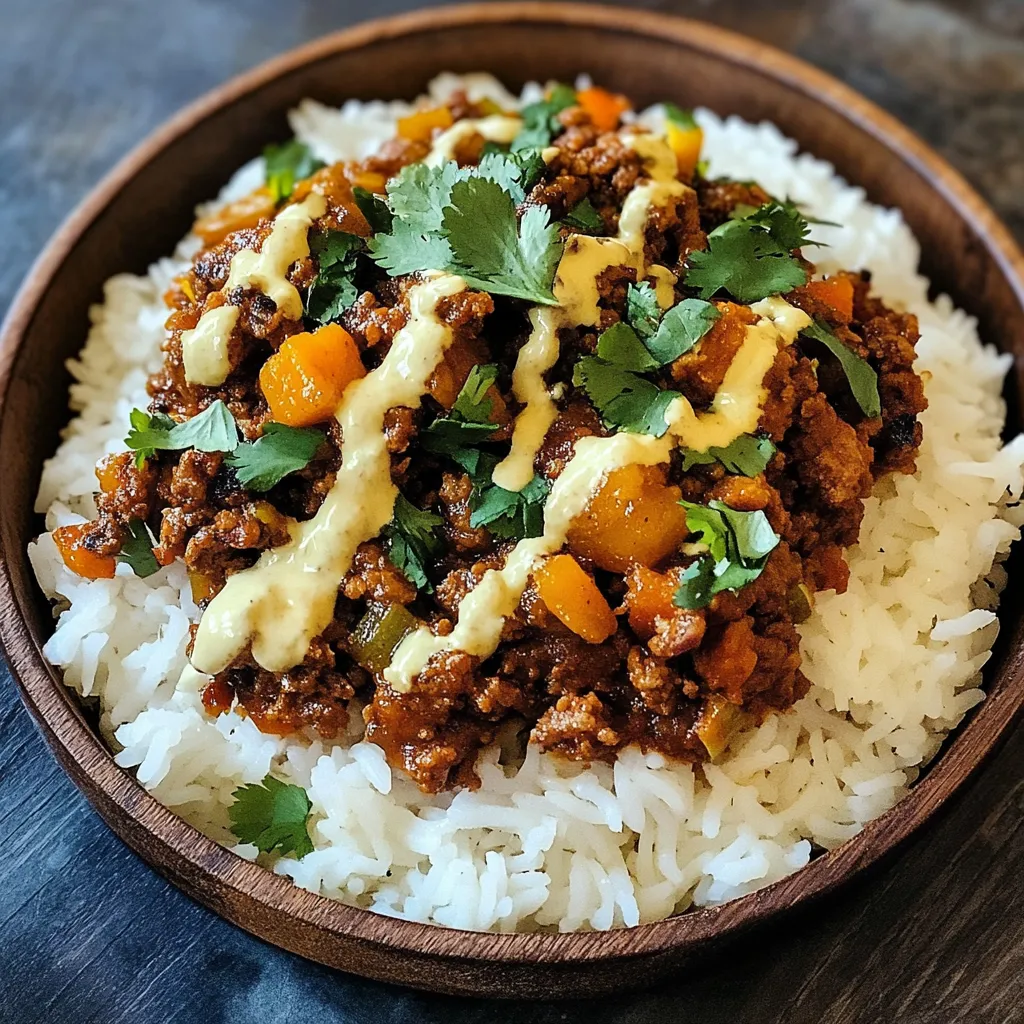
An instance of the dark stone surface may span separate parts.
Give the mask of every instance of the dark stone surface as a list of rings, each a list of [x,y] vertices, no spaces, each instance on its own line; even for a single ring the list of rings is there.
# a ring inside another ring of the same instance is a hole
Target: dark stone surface
[[[694,971],[651,991],[592,1004],[501,1004],[421,995],[332,972],[256,941],[191,902],[144,866],[105,828],[52,760],[0,668],[0,849],[0,1020],[3,1024],[151,1022],[459,1022],[655,1022],[832,1024],[873,1022],[997,1024],[1024,1020],[1024,780],[1024,728],[1019,730],[962,795],[890,864],[837,897],[747,942],[725,962]],[[345,0],[173,0],[0,0],[0,307],[5,307],[34,255],[77,200],[135,142],[182,104],[235,73],[306,39],[365,17],[412,7],[402,0],[363,4]],[[1018,0],[666,0],[642,5],[706,18],[789,49],[846,80],[911,125],[962,170],[1024,240],[1024,2]]]

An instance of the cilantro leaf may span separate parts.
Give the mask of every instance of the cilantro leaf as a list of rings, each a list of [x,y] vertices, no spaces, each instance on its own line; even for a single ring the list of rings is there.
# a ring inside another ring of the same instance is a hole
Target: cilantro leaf
[[[451,205],[443,212],[443,228],[453,255],[449,269],[463,276],[469,285],[492,293],[520,298],[536,303],[552,305],[556,304],[552,289],[555,270],[561,255],[562,247],[557,227],[550,223],[547,208],[529,207],[517,225],[516,210],[512,197],[496,182],[484,178],[474,177],[455,183],[451,191]]]
[[[722,289],[741,302],[750,303],[774,294],[784,293],[806,283],[808,275],[801,263],[790,251],[806,241],[807,222],[794,205],[769,203],[739,219],[726,221],[708,235],[708,250],[692,252],[688,258],[689,268],[684,282],[687,286],[698,290],[702,299],[709,299]]]
[[[579,231],[584,231],[592,234],[603,233],[605,229],[604,220],[594,207],[588,198],[583,198],[565,217],[563,223]]]
[[[556,84],[545,99],[528,105],[521,112],[524,125],[510,146],[513,152],[534,148],[541,149],[549,145],[554,137],[564,130],[557,116],[564,110],[576,104],[577,97],[574,89],[563,84]]]
[[[242,442],[226,458],[226,463],[232,467],[240,484],[252,491],[261,492],[269,490],[288,474],[304,468],[313,457],[325,438],[324,432],[314,428],[297,428],[270,421],[264,427],[262,436],[252,443]]]
[[[704,608],[716,594],[724,590],[736,591],[754,580],[761,574],[771,553],[780,541],[762,511],[746,512],[735,510],[715,499],[703,505],[681,500],[680,504],[687,509],[687,528],[709,549],[686,569],[673,599],[676,606],[686,608]]]
[[[682,108],[671,102],[665,102],[663,105],[665,117],[668,122],[678,128],[685,131],[692,130],[699,127],[694,117],[692,110]]]
[[[369,225],[373,234],[390,232],[393,222],[393,216],[386,202],[379,196],[360,186],[354,186],[353,193],[356,204]]]
[[[281,203],[292,194],[296,182],[309,176],[326,164],[314,157],[309,147],[296,139],[280,145],[270,145],[265,148],[263,153],[265,164],[265,180],[275,203]]]
[[[120,552],[117,556],[117,561],[128,563],[137,577],[146,578],[159,570],[160,566],[153,553],[154,540],[146,523],[138,518],[130,520],[127,527],[129,535],[122,543]]]
[[[449,267],[452,261],[452,251],[446,239],[438,234],[426,233],[407,221],[395,220],[390,234],[377,234],[369,241],[369,249],[376,263],[391,276],[399,276],[425,270],[443,270]]]
[[[745,434],[724,447],[711,446],[704,452],[687,449],[683,451],[682,471],[687,472],[696,465],[708,465],[718,462],[730,473],[751,477],[763,472],[776,451],[775,447],[769,438]]]
[[[366,248],[366,241],[358,235],[334,230],[313,233],[310,239],[310,252],[318,258],[319,272],[309,289],[306,305],[306,315],[322,324],[337,320],[355,301],[359,293],[354,281],[358,257]]]
[[[276,849],[282,854],[294,853],[300,859],[314,850],[308,831],[308,821],[311,805],[305,790],[298,786],[286,784],[267,774],[261,784],[248,784],[234,790],[235,801],[228,809],[232,832],[241,842],[253,844],[263,853],[270,853]]]
[[[638,284],[629,283],[627,291],[626,320],[639,336],[645,340],[655,335],[663,313],[657,298],[655,289],[649,281],[643,281]]]
[[[499,185],[511,195],[516,204],[522,203],[545,166],[539,149],[528,149],[512,154],[506,154],[502,152],[491,152],[484,155],[474,170],[474,175],[491,181]]]
[[[386,551],[391,562],[418,588],[429,592],[433,589],[426,574],[427,567],[440,552],[442,543],[435,531],[444,522],[440,516],[428,510],[419,510],[400,493],[396,497],[392,520],[383,530]]]
[[[660,437],[669,429],[666,414],[668,408],[678,396],[678,392],[661,388],[634,372],[622,369],[596,356],[586,356],[578,361],[573,371],[573,384],[585,391],[607,424],[629,432],[651,434]]]
[[[552,484],[543,477],[536,475],[520,492],[509,491],[497,485],[476,481],[470,499],[471,510],[470,523],[473,527],[486,526],[494,536],[503,539],[522,539],[540,536],[544,528],[543,509]]]
[[[878,379],[876,371],[863,359],[841,341],[826,323],[820,320],[815,320],[811,325],[803,329],[802,334],[823,344],[839,361],[849,384],[854,397],[866,417],[874,418],[881,415],[881,404],[878,389]]]
[[[477,365],[472,368],[448,416],[435,419],[421,434],[421,443],[426,450],[454,458],[464,465],[457,457],[459,450],[485,440],[499,428],[490,421],[493,403],[487,394],[497,377],[499,368],[495,365]]]
[[[686,298],[665,313],[655,333],[645,340],[646,347],[660,365],[666,365],[693,348],[721,316],[717,308],[709,302],[695,298]]]
[[[633,329],[623,322],[618,322],[607,329],[598,337],[597,356],[621,369],[636,372],[647,372],[658,368],[661,364],[653,358],[647,347],[642,343]]]
[[[138,465],[157,450],[180,450],[191,448],[205,452],[229,452],[234,450],[238,443],[236,424],[229,410],[222,400],[218,399],[195,417],[179,423],[174,422],[164,414],[155,414],[151,416],[135,408],[130,415],[131,428],[125,440],[126,447],[136,451],[136,461]]]

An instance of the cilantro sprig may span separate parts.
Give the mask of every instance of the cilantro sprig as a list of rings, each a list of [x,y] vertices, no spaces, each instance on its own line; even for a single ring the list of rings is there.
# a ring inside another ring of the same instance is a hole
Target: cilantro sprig
[[[570,210],[562,222],[575,230],[594,234],[604,233],[605,229],[604,220],[588,198],[584,198]]]
[[[484,453],[479,461],[476,473],[471,474],[473,489],[470,498],[470,525],[474,527],[485,526],[497,538],[518,540],[540,536],[544,528],[543,510],[552,485],[546,478],[536,474],[521,491],[510,491],[494,483],[490,479],[497,459]]]
[[[723,447],[713,446],[702,452],[689,449],[684,449],[682,469],[685,473],[697,465],[710,465],[718,462],[730,473],[751,477],[755,476],[763,472],[777,450],[771,440],[766,437],[745,434],[740,436],[728,445]]]
[[[708,606],[715,594],[725,590],[736,591],[756,579],[762,572],[771,553],[780,541],[762,511],[745,512],[734,510],[716,499],[703,506],[683,500],[679,502],[687,511],[687,528],[709,549],[697,558],[684,572],[673,599],[677,607],[694,609]]]
[[[178,423],[163,413],[148,414],[138,409],[133,409],[129,417],[131,428],[125,440],[126,447],[136,452],[136,465],[140,467],[158,450],[181,450],[192,448],[204,452],[231,452],[238,445],[237,428],[233,417],[224,402],[218,399],[195,417]]]
[[[544,99],[528,105],[522,111],[523,127],[510,146],[513,152],[534,148],[542,149],[550,145],[553,138],[564,130],[558,117],[561,112],[577,103],[577,94],[573,88],[560,83],[555,85]]]
[[[268,491],[286,476],[307,466],[325,439],[325,432],[314,428],[298,428],[270,421],[264,426],[262,435],[254,442],[241,442],[225,459],[226,463],[233,468],[239,483],[251,491],[260,492]]]
[[[337,230],[326,230],[310,234],[310,252],[317,257],[319,266],[318,274],[311,285],[306,300],[305,313],[309,318],[323,324],[338,320],[343,312],[354,303],[359,293],[354,281],[359,255],[366,251],[366,240],[357,235]]]
[[[448,416],[435,419],[421,434],[421,443],[426,450],[453,458],[466,468],[461,454],[467,449],[488,439],[498,428],[491,420],[493,403],[487,394],[498,375],[498,366],[491,364],[473,366]]]
[[[878,377],[876,371],[863,359],[841,341],[826,323],[815,319],[811,325],[803,329],[801,334],[817,341],[826,347],[838,360],[848,381],[852,394],[866,417],[873,418],[881,416],[881,405],[878,387]]]
[[[280,203],[290,197],[298,181],[309,176],[326,164],[314,157],[308,146],[296,139],[280,145],[270,145],[265,148],[263,154],[265,165],[265,182],[275,202]]]
[[[127,525],[128,535],[123,541],[116,561],[127,563],[137,577],[146,578],[159,570],[160,566],[153,552],[154,539],[146,523],[139,519],[131,519]]]
[[[809,222],[792,203],[770,202],[757,209],[744,208],[736,219],[730,219],[712,231],[708,237],[708,249],[691,253],[688,259],[689,268],[685,278],[686,286],[698,291],[701,298],[708,299],[723,290],[742,303],[751,303],[775,294],[785,293],[808,282],[807,270],[791,251],[809,242]]]
[[[284,855],[292,853],[298,858],[304,857],[314,849],[308,830],[311,804],[305,790],[298,786],[287,784],[267,775],[261,784],[248,784],[234,790],[234,803],[228,807],[231,832],[242,842],[254,845],[263,853],[269,853],[276,850]]]
[[[441,551],[442,541],[435,531],[444,523],[440,516],[428,510],[420,510],[399,492],[395,502],[392,520],[384,529],[385,549],[391,562],[419,589],[429,592],[433,589],[427,574],[427,567]]]

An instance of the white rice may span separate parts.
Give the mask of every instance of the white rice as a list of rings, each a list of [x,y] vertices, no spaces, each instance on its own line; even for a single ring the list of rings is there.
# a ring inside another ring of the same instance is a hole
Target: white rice
[[[792,197],[815,217],[843,225],[815,229],[831,247],[813,252],[821,269],[868,268],[881,297],[921,318],[918,369],[928,375],[924,441],[915,476],[887,479],[868,502],[859,546],[848,553],[852,579],[846,595],[820,594],[813,617],[801,629],[810,693],[792,711],[736,736],[724,759],[699,771],[630,749],[610,765],[579,766],[530,750],[521,769],[503,768],[499,745],[483,753],[480,790],[429,797],[388,766],[379,747],[362,741],[358,711],[347,736],[335,743],[266,736],[234,711],[211,719],[199,701],[204,678],[185,668],[188,624],[198,616],[180,562],[140,581],[122,564],[112,580],[85,581],[67,571],[48,533],[29,546],[39,583],[61,614],[44,651],[78,693],[99,698],[104,734],[118,751],[116,757],[159,800],[217,840],[232,845],[225,812],[236,786],[274,775],[305,787],[312,803],[314,852],[303,858],[260,858],[307,889],[383,913],[470,930],[603,929],[662,918],[691,905],[721,904],[805,866],[814,847],[834,848],[897,802],[966,711],[983,699],[980,674],[998,630],[994,609],[1005,578],[999,563],[1019,534],[1024,436],[1001,446],[1005,409],[999,393],[1011,359],[980,344],[974,322],[943,296],[931,304],[917,270],[919,247],[897,211],[879,208],[769,124],[753,125],[699,111],[712,173],[759,180],[771,193]],[[48,529],[92,515],[93,464],[103,453],[121,450],[130,408],[145,405],[145,375],[159,363],[164,290],[198,245],[190,238],[143,277],[119,275],[108,282],[84,350],[71,364],[73,420],[43,474],[38,501]],[[306,100],[291,116],[295,133],[326,160],[365,156],[391,135],[406,103],[348,103],[339,111]],[[444,75],[430,89],[440,99],[461,82],[509,107],[515,101],[493,78]],[[243,194],[262,179],[259,160],[237,173],[221,198]],[[234,846],[239,855],[254,858],[254,847]]]

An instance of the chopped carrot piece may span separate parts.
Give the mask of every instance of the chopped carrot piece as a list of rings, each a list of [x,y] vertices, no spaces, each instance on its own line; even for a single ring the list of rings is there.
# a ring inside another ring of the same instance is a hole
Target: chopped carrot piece
[[[625,96],[614,94],[600,87],[592,87],[581,91],[577,95],[577,102],[589,116],[594,126],[601,132],[612,132],[618,125],[622,114],[631,108]]]
[[[594,581],[570,554],[560,554],[546,559],[533,573],[540,598],[548,608],[564,625],[590,643],[601,643],[614,633],[617,627],[616,617]]]
[[[352,175],[351,180],[351,184],[355,187],[360,187],[370,192],[381,194],[385,193],[386,189],[386,179],[385,175],[377,172],[365,171],[360,171]]]
[[[212,246],[220,243],[232,232],[256,226],[261,219],[274,217],[276,212],[276,204],[269,190],[264,186],[243,197],[198,218],[193,225],[193,232],[199,236],[205,246]]]
[[[454,121],[451,111],[444,106],[427,110],[418,111],[406,117],[399,119],[397,123],[397,134],[401,137],[414,141],[427,142],[431,140],[435,129],[445,129],[452,126]]]
[[[670,146],[676,155],[679,174],[680,178],[688,180],[693,177],[703,144],[703,131],[697,126],[685,128],[670,122],[667,127],[667,138]]]
[[[809,282],[805,287],[805,292],[813,298],[830,306],[837,311],[846,323],[853,319],[853,303],[854,293],[853,284],[849,277],[840,276]]]
[[[354,340],[339,324],[330,323],[313,332],[294,335],[285,341],[277,352],[265,362],[260,372],[260,384],[274,420],[290,426],[301,427],[310,426],[327,420],[334,414],[348,385],[366,373]]]
[[[89,524],[84,523],[62,527],[53,531],[53,539],[67,567],[81,577],[89,579],[114,578],[117,559],[111,555],[97,554],[80,543]]]

